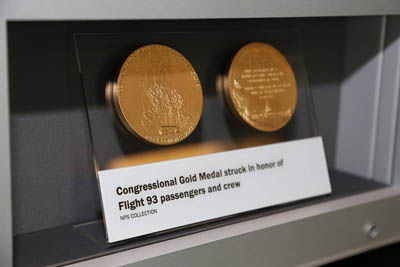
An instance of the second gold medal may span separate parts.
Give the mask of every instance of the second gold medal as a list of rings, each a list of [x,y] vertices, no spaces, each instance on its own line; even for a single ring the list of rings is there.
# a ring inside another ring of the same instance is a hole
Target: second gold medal
[[[223,81],[223,94],[228,105],[233,114],[241,121],[255,129],[265,132],[270,132],[278,130],[287,124],[294,114],[297,101],[297,87],[294,72],[285,57],[275,48],[265,43],[257,42],[246,44],[237,52],[232,61],[228,72]]]

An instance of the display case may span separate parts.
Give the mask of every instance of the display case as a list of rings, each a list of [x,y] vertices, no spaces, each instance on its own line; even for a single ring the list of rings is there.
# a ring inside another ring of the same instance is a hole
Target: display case
[[[207,1],[198,7],[187,4],[193,14],[180,16],[171,5],[153,3],[154,10],[136,3],[134,14],[127,14],[122,5],[89,11],[85,4],[77,9],[46,4],[54,13],[29,10],[28,5],[18,10],[13,3],[4,4],[1,34],[7,38],[0,46],[4,59],[1,63],[1,105],[0,122],[3,129],[0,133],[2,177],[2,216],[1,261],[6,265],[31,266],[63,265],[90,266],[118,266],[130,264],[137,266],[263,265],[266,261],[276,265],[319,265],[400,240],[400,217],[396,212],[400,204],[398,148],[399,18],[395,14],[400,11],[400,6],[389,1],[378,10],[373,4],[356,9],[347,3],[336,4],[347,8],[338,10],[317,1],[310,9],[282,2],[272,11],[266,3],[254,3],[242,10],[239,5],[228,9]],[[99,172],[156,161],[154,152],[164,153],[160,160],[210,155],[310,138],[322,137],[332,192],[242,211],[207,220],[114,243],[107,242],[102,213],[102,203],[98,185]],[[196,149],[171,157],[167,148],[148,144],[128,133],[107,101],[104,87],[113,77],[129,54],[141,46],[152,43],[167,45],[182,53],[197,71],[203,90],[203,112],[199,125],[187,139],[173,147],[174,151],[195,145]],[[218,93],[218,76],[224,73],[235,52],[245,44],[259,41],[271,44],[285,55],[295,74],[299,96],[295,115],[287,125],[275,133],[262,134],[238,123]]]

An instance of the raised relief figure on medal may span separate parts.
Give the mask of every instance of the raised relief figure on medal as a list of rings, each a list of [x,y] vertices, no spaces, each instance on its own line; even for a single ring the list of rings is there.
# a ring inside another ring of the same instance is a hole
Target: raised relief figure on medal
[[[201,117],[203,102],[202,88],[198,77],[193,67],[185,57],[175,50],[163,45],[154,44],[141,47],[131,53],[124,63],[115,82],[106,84],[106,97],[108,101],[114,108],[119,118],[127,130],[141,139],[154,144],[163,145],[169,145],[179,143],[190,135],[196,127]]]
[[[231,111],[237,119],[255,129],[265,132],[272,132],[280,129],[286,125],[292,117],[295,111],[297,100],[297,87],[294,73],[286,58],[274,47],[262,42],[254,42],[244,46],[237,52],[232,61],[228,72],[223,79],[222,92],[225,101]]]

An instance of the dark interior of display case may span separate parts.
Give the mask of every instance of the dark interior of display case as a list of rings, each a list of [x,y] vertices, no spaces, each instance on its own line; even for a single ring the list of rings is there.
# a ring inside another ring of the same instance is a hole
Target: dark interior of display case
[[[343,76],[343,62],[348,18],[304,18],[296,19],[187,20],[149,21],[84,21],[8,22],[8,38],[10,94],[13,216],[14,246],[14,258],[16,266],[60,265],[108,254],[188,234],[305,206],[383,187],[385,185],[331,170],[332,195],[245,213],[240,216],[217,222],[206,222],[184,230],[179,230],[159,236],[146,236],[109,246],[105,241],[97,182],[92,158],[91,143],[81,82],[77,65],[74,37],[93,34],[98,38],[103,33],[130,33],[142,36],[149,32],[157,32],[164,36],[160,42],[171,42],[167,33],[189,32],[198,45],[212,43],[218,49],[224,49],[219,35],[226,31],[242,36],[251,31],[287,32],[295,29],[299,36],[308,80],[308,85],[311,90],[320,133],[323,138],[329,168],[334,167],[340,86]],[[111,62],[110,68],[103,74],[107,77],[117,62]],[[105,47],[91,46],[93,55]],[[214,81],[207,81],[206,88],[214,87]],[[126,51],[119,56],[124,58]]]

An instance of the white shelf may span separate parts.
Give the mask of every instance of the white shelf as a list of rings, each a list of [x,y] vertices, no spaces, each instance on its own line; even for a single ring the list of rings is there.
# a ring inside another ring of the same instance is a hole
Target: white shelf
[[[395,242],[400,240],[400,215],[397,210],[400,203],[400,188],[390,187],[361,194],[330,201],[268,216],[178,238],[85,261],[70,265],[75,267],[104,266],[120,266],[129,264],[133,267],[162,266],[166,267],[181,266],[238,266],[263,266],[267,263],[271,266],[316,266]],[[378,230],[377,238],[369,238],[364,228],[368,223],[376,226]]]

